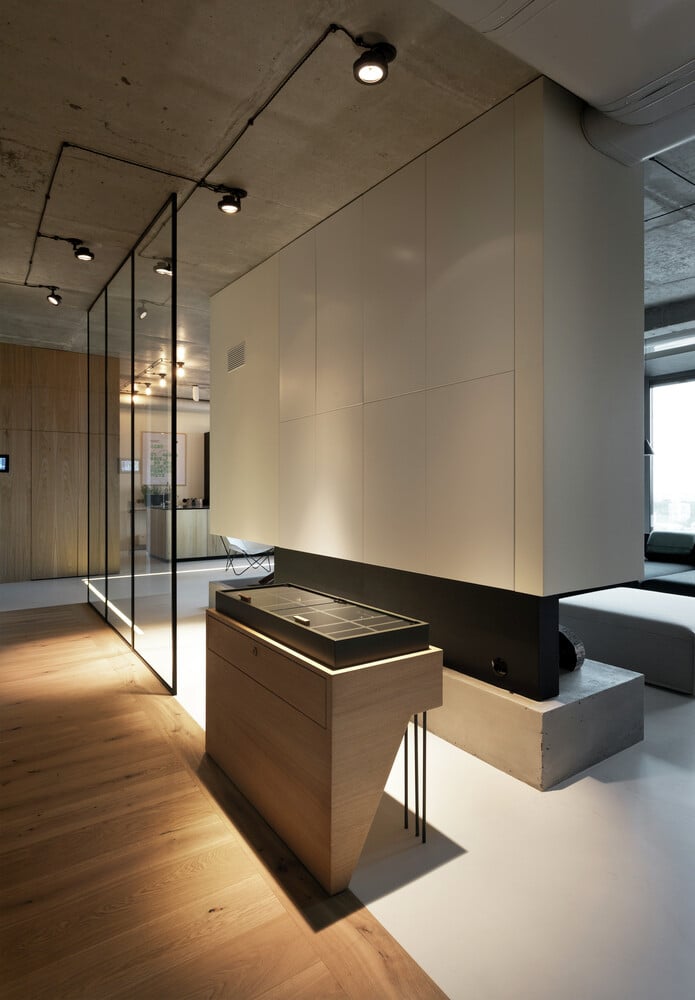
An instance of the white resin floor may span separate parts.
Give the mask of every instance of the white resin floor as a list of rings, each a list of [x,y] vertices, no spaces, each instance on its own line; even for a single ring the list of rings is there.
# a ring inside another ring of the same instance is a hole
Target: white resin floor
[[[536,791],[432,735],[428,737],[427,845],[421,845],[403,826],[403,772],[400,752],[350,888],[453,1000],[693,1000],[695,996],[695,698],[646,687],[645,740],[548,792]],[[199,722],[204,698],[204,625],[208,578],[221,579],[220,566],[190,566],[201,571],[178,590],[190,607],[179,604],[186,631],[180,634],[180,701]],[[84,585],[79,580],[0,585],[0,610],[84,600]]]

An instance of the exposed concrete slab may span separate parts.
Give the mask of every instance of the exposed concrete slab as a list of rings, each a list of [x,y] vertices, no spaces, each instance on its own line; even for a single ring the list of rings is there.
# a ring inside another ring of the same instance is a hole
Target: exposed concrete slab
[[[559,696],[540,703],[502,690],[444,667],[443,706],[428,713],[428,727],[436,735],[538,789],[546,790],[592,765],[642,740],[644,733],[644,677],[640,674],[587,659],[580,670],[561,675]]]

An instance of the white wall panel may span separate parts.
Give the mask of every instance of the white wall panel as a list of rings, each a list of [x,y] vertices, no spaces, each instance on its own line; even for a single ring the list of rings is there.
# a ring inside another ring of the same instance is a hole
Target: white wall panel
[[[317,370],[316,409],[318,413],[363,402],[363,305],[362,282],[362,199],[349,205],[319,226],[316,231],[316,264]]]
[[[315,412],[316,360],[316,294],[315,271],[315,232],[311,231],[281,251],[279,255],[279,349],[280,369],[279,392],[281,421],[311,415]]]
[[[426,383],[425,300],[425,158],[421,157],[364,195],[363,253],[364,273],[365,400],[371,401],[423,389]]]
[[[629,169],[593,149],[583,138],[579,123],[581,101],[546,80],[545,87],[544,249],[545,253],[544,335],[544,482],[544,586],[546,594],[602,586],[638,579],[643,571],[642,505],[643,489],[643,299],[642,218],[643,188],[641,167]]]
[[[284,547],[315,552],[314,541],[316,534],[316,493],[315,489],[316,465],[315,416],[281,423],[279,439],[279,544]]]
[[[211,395],[210,428],[211,497],[210,532],[270,543],[278,542],[278,258],[274,256],[211,298]],[[246,364],[235,372],[227,372],[227,350],[242,342],[246,342]]]
[[[514,103],[509,100],[472,123],[427,154],[427,385],[436,386],[512,370],[514,363]]]
[[[364,474],[365,562],[416,572],[426,572],[427,553],[426,542],[426,393],[420,392],[365,405]]]
[[[437,576],[508,589],[514,587],[514,381],[511,372],[428,391],[427,434],[427,573]]]
[[[316,415],[316,468],[312,552],[358,561],[363,561],[363,406],[355,406]]]

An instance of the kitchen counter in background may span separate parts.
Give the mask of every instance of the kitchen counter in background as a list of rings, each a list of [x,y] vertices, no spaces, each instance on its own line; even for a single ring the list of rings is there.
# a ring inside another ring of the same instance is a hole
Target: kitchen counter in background
[[[209,531],[209,507],[176,507],[176,533],[177,559],[186,559],[203,558],[226,554],[218,536],[210,536]],[[167,561],[171,561],[171,520],[172,512],[170,508],[147,507],[147,547],[150,555]]]

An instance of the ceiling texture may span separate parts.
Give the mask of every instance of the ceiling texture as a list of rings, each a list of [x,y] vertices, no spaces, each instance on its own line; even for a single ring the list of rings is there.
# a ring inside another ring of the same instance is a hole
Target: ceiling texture
[[[0,20],[0,341],[71,350],[86,348],[86,312],[170,194],[178,197],[178,339],[186,352],[187,384],[199,383],[205,399],[208,359],[208,297],[408,162],[544,72],[630,130],[676,116],[686,132],[695,107],[695,63],[685,51],[695,37],[695,4],[690,0],[502,0],[264,0],[255,4],[238,0],[169,0],[120,0],[110,3],[3,0]],[[658,152],[645,168],[645,298],[648,333],[654,337],[695,327],[695,142]],[[358,85],[351,67],[360,51],[343,31],[330,32],[249,128],[244,126],[333,22],[370,42],[385,38],[398,49],[386,83],[375,88]],[[167,305],[170,286],[149,267],[164,250],[166,231],[143,244],[138,293],[152,312]],[[199,186],[200,180],[246,189],[241,213],[230,218],[217,211],[218,194]],[[97,256],[90,264],[76,261],[69,243],[48,238],[56,235],[83,240]],[[162,352],[156,338],[144,338],[136,366],[153,363]],[[63,300],[59,309],[46,303],[47,286],[58,286]]]

